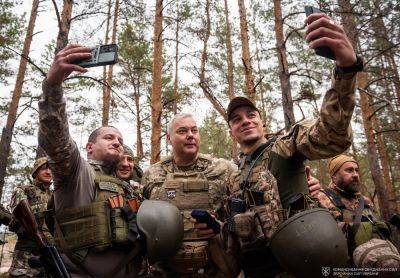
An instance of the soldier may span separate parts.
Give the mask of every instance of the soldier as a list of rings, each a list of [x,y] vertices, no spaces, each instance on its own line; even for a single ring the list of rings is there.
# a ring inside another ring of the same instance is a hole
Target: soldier
[[[115,127],[107,126],[96,129],[90,134],[86,148],[88,161],[81,157],[77,145],[70,136],[66,111],[66,104],[61,86],[64,79],[73,71],[86,72],[85,68],[72,64],[76,61],[89,58],[92,49],[78,45],[68,45],[56,55],[53,63],[43,83],[43,94],[39,104],[40,127],[39,132],[39,144],[46,152],[50,158],[49,165],[54,175],[55,231],[55,240],[63,253],[63,259],[68,269],[73,277],[107,277],[111,275],[115,277],[132,277],[137,271],[135,255],[137,254],[137,228],[135,224],[136,214],[125,204],[130,195],[123,182],[115,176],[115,169],[123,153],[123,141],[121,133]]]
[[[144,198],[166,200],[176,205],[182,212],[185,227],[184,242],[178,254],[167,262],[157,263],[154,267],[154,274],[166,277],[186,276],[205,277],[235,277],[239,272],[232,258],[227,258],[219,244],[219,240],[211,229],[204,223],[194,223],[189,220],[192,209],[205,209],[222,221],[226,215],[223,209],[223,202],[226,195],[226,181],[231,172],[236,169],[235,165],[223,159],[219,159],[199,153],[200,137],[199,130],[191,114],[177,114],[169,123],[167,138],[172,147],[172,155],[151,166],[145,171],[142,181],[144,188]]]
[[[123,145],[124,151],[123,157],[120,161],[117,166],[116,172],[117,176],[127,182],[134,181],[132,182],[140,183],[143,175],[143,172],[139,165],[135,162],[135,158],[132,150],[126,145]]]
[[[27,200],[35,216],[38,223],[38,228],[50,238],[50,235],[44,221],[44,213],[47,207],[47,203],[51,196],[50,186],[52,182],[52,174],[49,168],[46,156],[35,161],[31,175],[34,181],[31,184],[23,186],[17,186],[14,191],[12,196],[10,205],[12,210],[23,200]],[[23,229],[14,218],[10,224],[10,229],[16,232],[18,237],[14,250],[12,264],[9,270],[9,275],[12,277],[45,277],[44,270],[39,268],[34,269],[28,266],[28,259],[34,255],[37,248],[35,242],[26,235]]]
[[[311,48],[323,45],[329,46],[336,55],[336,64],[332,87],[326,93],[318,119],[313,121],[303,121],[293,126],[289,132],[280,137],[267,140],[263,135],[263,123],[258,109],[250,100],[244,97],[237,97],[231,100],[227,108],[228,123],[232,137],[240,144],[242,154],[239,165],[239,171],[232,175],[230,183],[230,195],[229,208],[231,218],[225,226],[230,235],[228,245],[230,252],[239,253],[241,257],[242,266],[247,277],[259,277],[274,276],[281,271],[272,254],[266,246],[277,227],[286,217],[286,211],[292,198],[299,193],[304,194],[308,193],[304,162],[307,158],[311,160],[330,157],[346,150],[351,143],[352,134],[350,124],[351,117],[354,107],[354,93],[356,72],[362,70],[362,59],[357,57],[342,27],[335,24],[326,14],[313,14],[307,17],[308,26],[306,33]],[[313,40],[317,35],[321,38]]]
[[[348,241],[349,253],[352,257],[349,262],[350,266],[364,267],[396,268],[400,268],[400,256],[395,246],[389,241],[390,233],[390,229],[387,224],[376,216],[375,209],[370,199],[360,193],[359,167],[358,162],[351,157],[343,154],[331,159],[328,164],[328,171],[331,178],[331,182],[327,188],[319,192],[318,199],[322,206],[329,209],[334,217],[337,221],[345,234]]]

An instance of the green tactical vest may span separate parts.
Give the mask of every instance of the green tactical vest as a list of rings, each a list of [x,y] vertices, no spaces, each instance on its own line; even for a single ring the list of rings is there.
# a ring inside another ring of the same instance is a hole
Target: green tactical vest
[[[384,221],[380,221],[375,217],[374,213],[367,204],[362,211],[361,221],[359,227],[353,238],[348,240],[352,241],[352,249],[368,241],[373,238],[384,239],[388,239],[390,235],[390,229]],[[340,215],[338,220],[347,223],[353,223],[356,216],[356,209],[351,208],[346,206],[341,200],[341,195],[333,189],[328,188],[323,191],[337,208],[340,210]]]
[[[165,175],[158,180],[163,180],[162,184],[154,187],[150,194],[150,199],[154,199],[167,201],[178,207],[182,214],[184,225],[184,237],[182,247],[175,256],[171,259],[170,266],[173,270],[181,274],[191,274],[195,273],[206,265],[210,261],[209,246],[208,239],[202,238],[197,235],[193,228],[193,224],[189,220],[192,209],[201,209],[211,211],[212,207],[209,189],[209,178],[215,178],[216,173],[210,174],[214,176],[212,177],[205,171],[211,163],[210,159],[200,154],[198,160],[199,169],[184,171],[175,170],[174,167],[172,157],[168,157],[160,162],[165,174]]]
[[[107,198],[120,194],[124,197],[124,204],[127,199],[127,183],[119,179],[100,173],[100,171],[95,169],[95,176],[96,194],[95,198],[91,204],[85,206],[74,208],[69,208],[57,213],[55,217],[56,223],[60,229],[56,229],[55,240],[57,246],[68,250],[74,254],[79,260],[83,260],[89,249],[95,252],[99,252],[111,247],[118,247],[122,248],[128,245],[127,237],[128,233],[128,222],[122,217],[120,208],[115,208],[111,209]],[[60,230],[62,233],[62,239],[59,233]]]

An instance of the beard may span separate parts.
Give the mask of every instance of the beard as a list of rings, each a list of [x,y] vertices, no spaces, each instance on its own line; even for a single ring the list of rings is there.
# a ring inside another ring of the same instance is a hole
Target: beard
[[[353,179],[348,182],[344,181],[343,177],[342,179],[341,177],[337,182],[337,186],[343,190],[349,193],[354,193],[358,192],[360,188],[359,181],[358,179]]]

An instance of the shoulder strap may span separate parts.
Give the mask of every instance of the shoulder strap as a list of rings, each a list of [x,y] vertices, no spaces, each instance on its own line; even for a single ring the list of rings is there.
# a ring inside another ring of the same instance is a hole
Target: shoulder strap
[[[322,190],[328,197],[333,203],[334,205],[340,209],[345,209],[346,207],[342,201],[339,195],[334,189],[330,188],[327,188]]]
[[[364,210],[364,199],[362,195],[360,195],[358,199],[358,208],[356,209],[355,218],[353,223],[352,232],[354,236],[355,236],[359,228],[361,222],[363,210]]]

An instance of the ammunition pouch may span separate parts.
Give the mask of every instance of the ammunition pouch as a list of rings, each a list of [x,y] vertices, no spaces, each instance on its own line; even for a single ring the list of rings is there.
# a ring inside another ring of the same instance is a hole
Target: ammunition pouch
[[[373,222],[375,223],[368,221],[362,221],[354,237],[354,248],[363,244],[374,238],[380,239],[384,239],[385,240],[390,238],[390,236],[391,232],[389,227],[385,222],[381,221]]]
[[[189,242],[183,242],[181,247],[176,255],[171,259],[170,264],[172,269],[176,272],[180,274],[192,274],[197,273],[200,269],[205,267],[208,263],[210,258],[210,250],[208,241],[191,241]]]
[[[128,248],[132,245],[128,239],[129,229],[129,225],[121,208],[116,208],[110,209],[106,201],[101,202],[95,202],[83,207],[67,209],[61,212],[56,214],[56,225],[59,225],[62,236],[56,231],[55,241],[57,245],[63,249],[67,248],[73,252],[91,248],[92,251],[97,252],[103,251],[109,247],[114,246]],[[64,238],[66,246],[61,246],[60,236]]]

